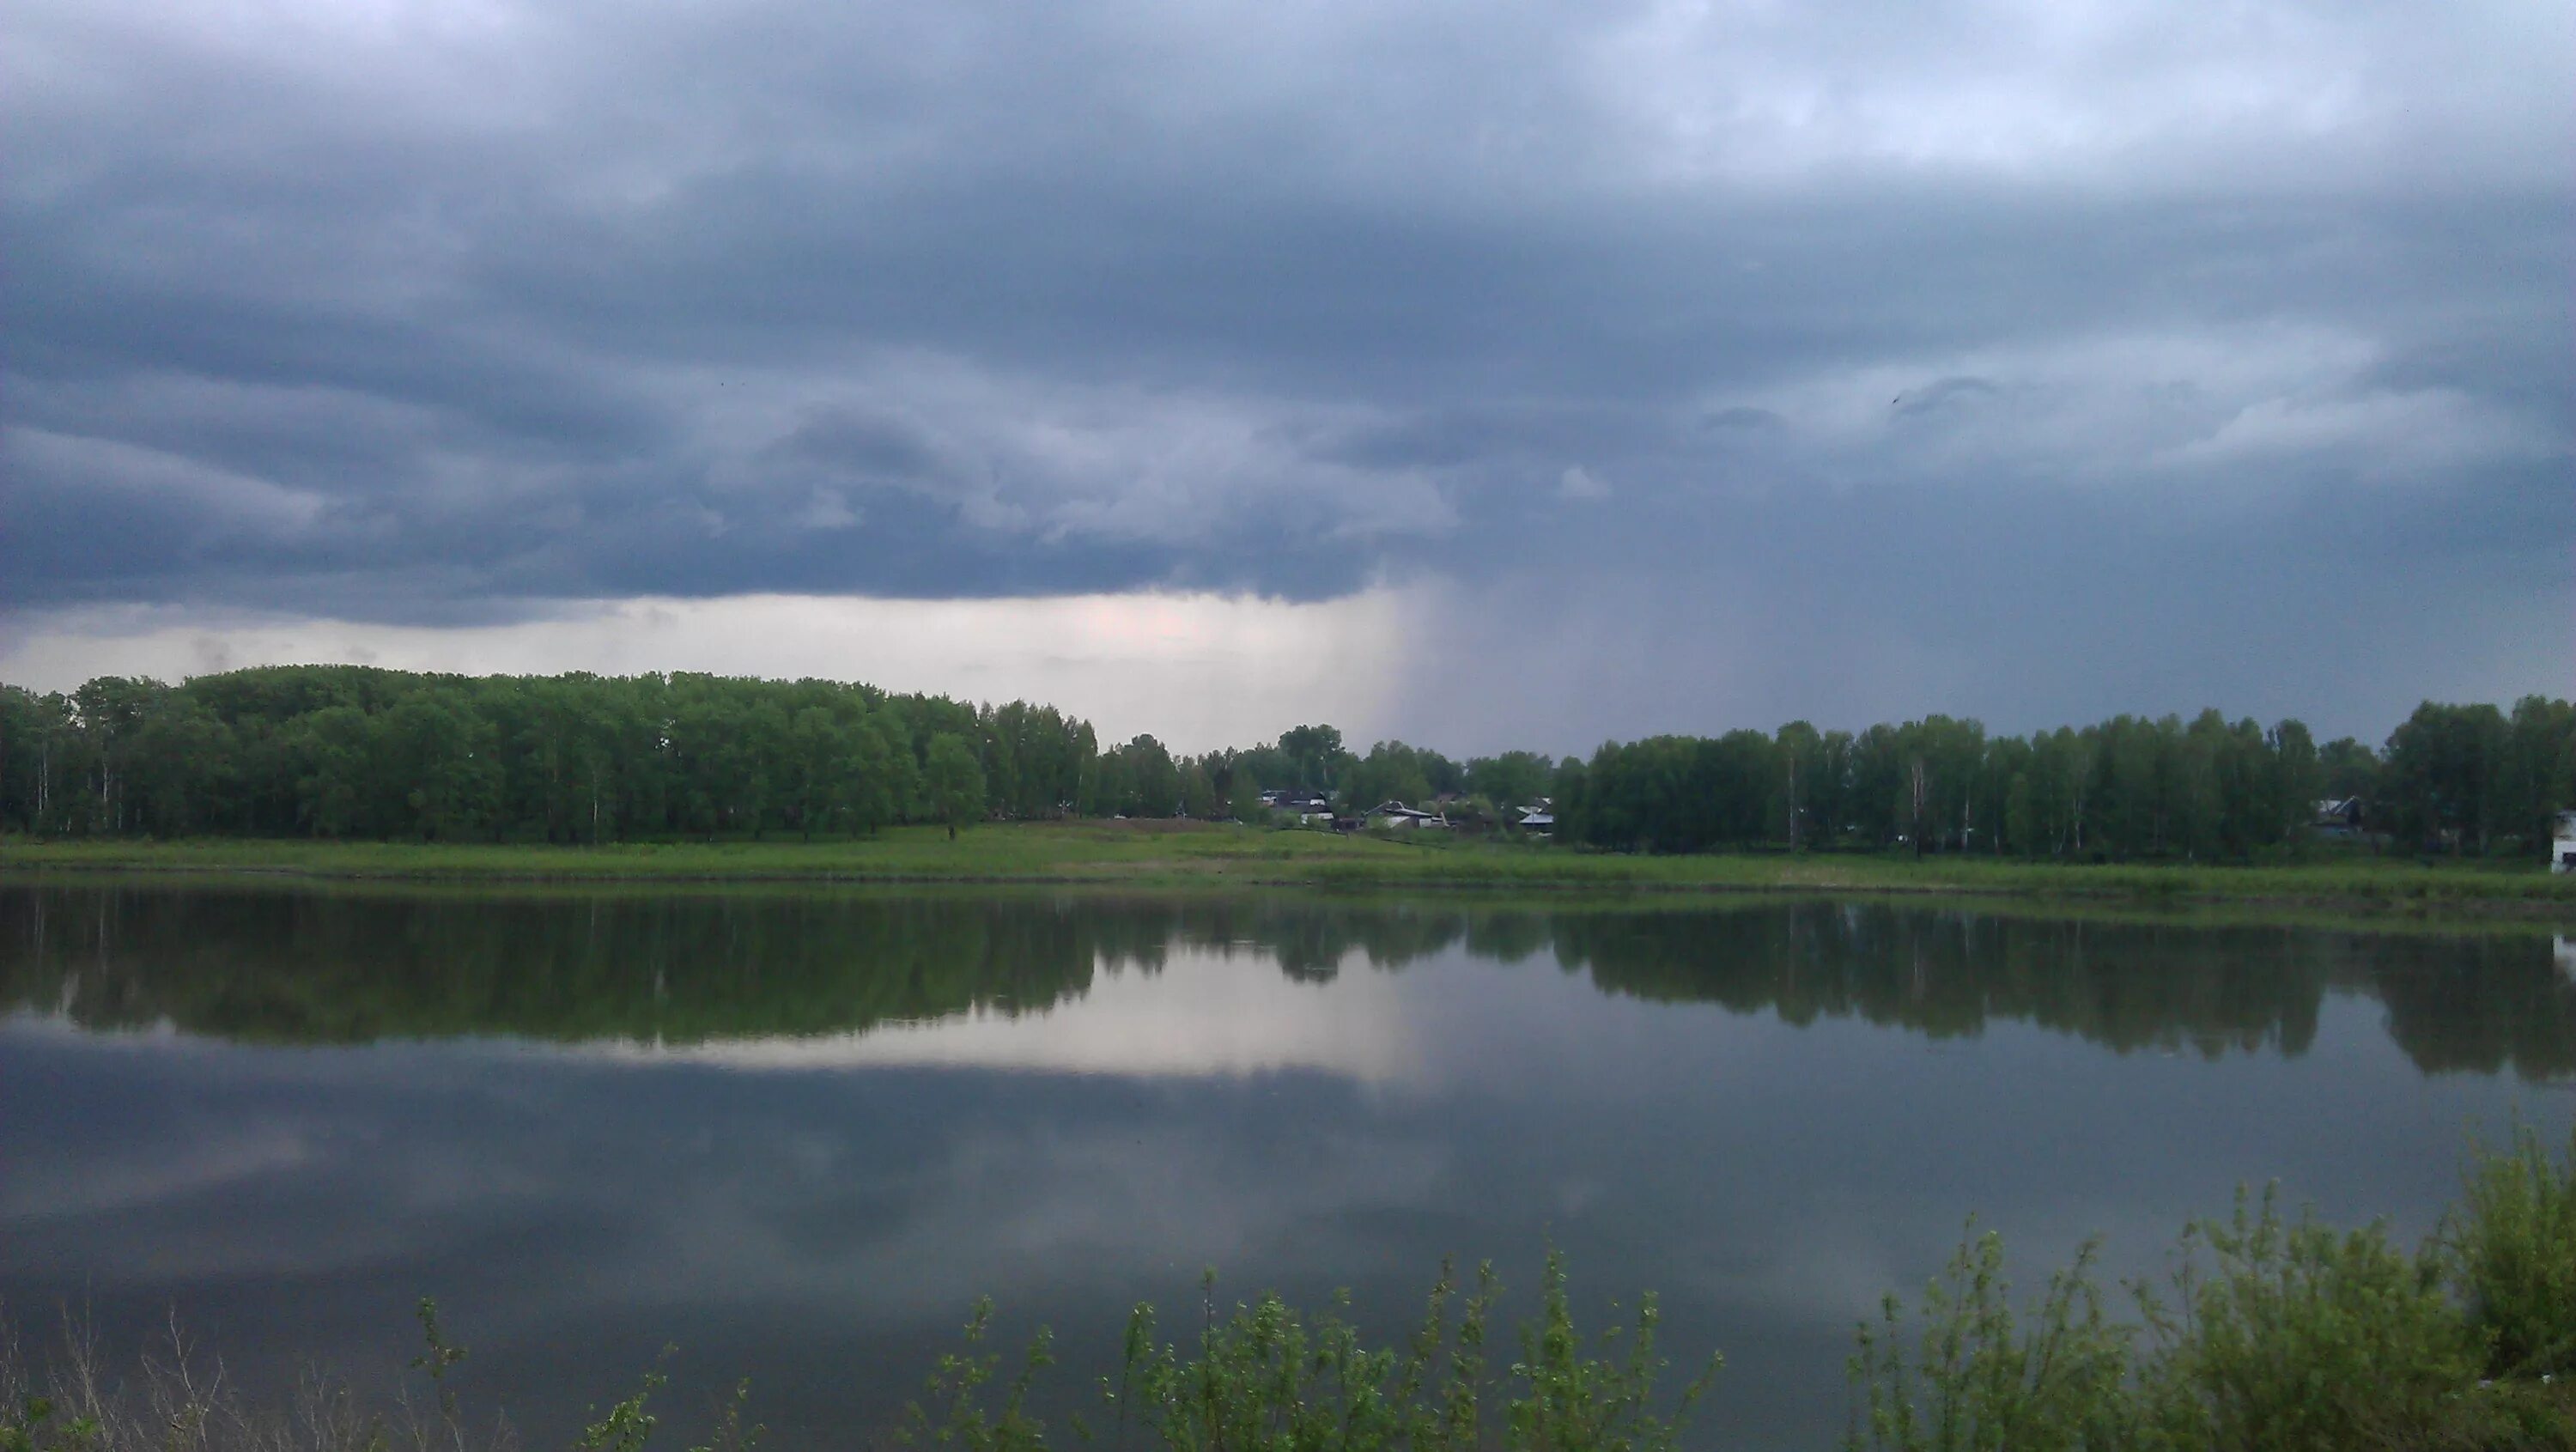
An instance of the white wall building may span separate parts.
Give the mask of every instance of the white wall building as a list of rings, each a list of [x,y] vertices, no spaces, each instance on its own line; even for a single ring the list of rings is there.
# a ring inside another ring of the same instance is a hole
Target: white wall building
[[[2551,870],[2555,873],[2576,872],[2576,812],[2562,812],[2556,816],[2551,853]]]

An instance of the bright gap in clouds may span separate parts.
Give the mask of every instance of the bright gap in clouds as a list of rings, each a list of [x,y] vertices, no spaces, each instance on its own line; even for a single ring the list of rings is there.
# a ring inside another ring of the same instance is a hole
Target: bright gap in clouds
[[[173,607],[113,607],[64,611],[21,622],[0,639],[0,679],[40,690],[67,690],[102,674],[169,679],[265,664],[344,663],[467,674],[702,672],[782,678],[819,677],[979,701],[1032,700],[1091,720],[1104,746],[1149,732],[1176,751],[1195,752],[1269,739],[1295,724],[1327,720],[1360,729],[1379,721],[1405,667],[1400,646],[1414,601],[1400,590],[1374,589],[1330,601],[1305,603],[1208,594],[1128,594],[992,600],[910,600],[766,594],[708,599],[643,598],[569,603],[548,618],[482,626],[407,626],[324,619],[224,616]]]

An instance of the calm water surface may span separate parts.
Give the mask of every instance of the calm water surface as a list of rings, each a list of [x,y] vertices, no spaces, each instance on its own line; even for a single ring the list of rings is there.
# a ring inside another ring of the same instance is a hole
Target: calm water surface
[[[2541,934],[2428,935],[2075,921],[1877,904],[1802,903],[1538,912],[1430,901],[734,892],[515,895],[16,885],[0,891],[0,1296],[21,1319],[84,1301],[110,1348],[130,1348],[173,1305],[243,1380],[275,1390],[317,1359],[370,1382],[400,1374],[414,1298],[434,1294],[470,1350],[462,1390],[550,1446],[675,1344],[669,1409],[689,1435],[714,1388],[750,1373],[756,1413],[786,1445],[884,1426],[976,1294],[997,1296],[1006,1329],[1058,1328],[1060,1403],[1102,1368],[1130,1302],[1191,1305],[1205,1265],[1236,1295],[1272,1286],[1311,1303],[1346,1285],[1371,1326],[1405,1323],[1444,1255],[1495,1259],[1508,1285],[1529,1286],[1543,1244],[1566,1249],[1585,1305],[1658,1287],[1675,1353],[1718,1344],[1730,1361],[1704,1427],[1726,1445],[1827,1445],[1842,1428],[1849,1328],[1883,1293],[1933,1274],[1971,1213],[2003,1232],[2030,1279],[2098,1232],[2115,1272],[2154,1270],[2179,1223],[2270,1177],[2330,1216],[2424,1230],[2450,1195],[2464,1133],[2523,1118],[2563,1138],[2576,1111],[2576,945]]]

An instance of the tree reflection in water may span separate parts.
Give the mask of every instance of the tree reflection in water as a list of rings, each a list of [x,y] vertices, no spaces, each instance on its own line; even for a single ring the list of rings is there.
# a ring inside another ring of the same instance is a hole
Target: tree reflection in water
[[[2031,1023],[2113,1049],[2300,1055],[2311,1045],[2327,992],[2376,996],[2392,1037],[2424,1072],[2513,1072],[2532,1081],[2576,1076],[2576,988],[2546,932],[2422,933],[2047,917],[1885,902],[1776,902],[1541,909],[1461,901],[1015,893],[763,891],[518,893],[424,890],[369,892],[121,884],[0,888],[0,1006],[102,1030],[169,1024],[182,1032],[263,1043],[343,1043],[466,1035],[672,1043],[858,1032],[977,1011],[1018,1016],[1085,995],[1100,972],[1157,974],[1174,952],[1243,956],[1310,984],[1353,971],[1394,972],[1436,953],[1509,964],[1549,958],[1607,994],[1772,1014],[1793,1025],[1849,1017],[1938,1037],[1977,1034],[1992,1020]]]

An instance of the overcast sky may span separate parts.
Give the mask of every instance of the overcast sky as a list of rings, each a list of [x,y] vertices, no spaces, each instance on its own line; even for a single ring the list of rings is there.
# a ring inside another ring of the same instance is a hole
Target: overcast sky
[[[105,670],[177,675],[264,660],[341,659],[471,670],[707,668],[1048,700],[1191,749],[1264,738],[1308,718],[1465,752],[1808,719],[1842,727],[1949,710],[2007,729],[2208,705],[2378,738],[2415,702],[2576,690],[2576,7],[2533,3],[1500,3],[942,0],[11,0],[0,20],[0,678],[59,688]]]

